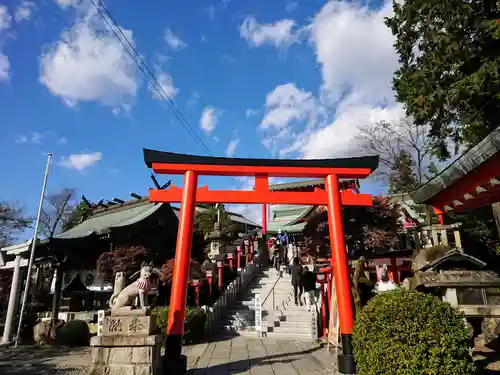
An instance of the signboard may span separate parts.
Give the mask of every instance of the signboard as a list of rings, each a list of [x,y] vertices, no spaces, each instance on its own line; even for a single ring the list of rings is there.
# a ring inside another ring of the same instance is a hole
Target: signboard
[[[338,350],[339,348],[340,331],[339,322],[338,306],[334,279],[332,277],[331,284],[332,282],[331,293],[332,293],[331,297],[330,310],[329,308],[330,314],[328,334],[328,349],[333,348],[333,350]]]
[[[105,310],[98,310],[97,315],[97,336],[101,336],[103,331],[103,322],[105,315]]]
[[[262,327],[262,308],[261,299],[259,294],[258,293],[255,297],[254,305],[255,311],[255,330],[259,332],[261,331]]]

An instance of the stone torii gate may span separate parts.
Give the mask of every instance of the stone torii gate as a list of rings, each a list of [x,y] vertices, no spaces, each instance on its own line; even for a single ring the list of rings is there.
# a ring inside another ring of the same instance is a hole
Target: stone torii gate
[[[331,262],[338,300],[340,331],[343,350],[338,359],[340,373],[349,374],[355,373],[352,345],[352,333],[354,322],[341,209],[342,205],[369,206],[373,203],[370,194],[357,194],[350,190],[339,192],[339,178],[360,179],[368,177],[378,166],[379,156],[336,159],[292,160],[251,159],[196,156],[144,149],[144,158],[146,165],[158,174],[184,174],[184,188],[172,186],[168,189],[150,189],[149,200],[155,202],[181,203],[169,313],[166,334],[166,366],[172,374],[185,374],[187,366],[186,358],[181,354],[193,229],[195,217],[195,203],[272,204],[321,205],[328,206],[329,231],[332,253]],[[198,187],[198,176],[246,176],[255,178],[255,186],[253,191],[209,190],[207,186]],[[317,189],[313,192],[305,192],[269,191],[269,177],[294,178],[325,178],[325,190]]]

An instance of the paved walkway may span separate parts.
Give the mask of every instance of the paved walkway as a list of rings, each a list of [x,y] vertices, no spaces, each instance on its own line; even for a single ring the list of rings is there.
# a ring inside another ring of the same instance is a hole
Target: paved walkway
[[[184,347],[184,351],[188,358],[189,375],[281,375],[335,375],[332,362],[333,356],[327,354],[326,349],[320,347],[316,344],[295,341],[249,340],[240,336],[230,339],[222,339],[216,342]],[[90,348],[83,348],[73,349],[58,347],[41,347],[21,346],[17,348],[0,347],[0,375],[87,375],[91,359],[91,353]]]
[[[272,375],[276,374],[297,375],[330,375],[334,374],[333,356],[327,354],[325,349],[316,344],[291,341],[260,340],[258,339],[252,340],[241,337],[236,337],[231,339],[205,344],[201,344],[186,348],[186,354],[188,358],[189,375],[227,375],[231,374]]]

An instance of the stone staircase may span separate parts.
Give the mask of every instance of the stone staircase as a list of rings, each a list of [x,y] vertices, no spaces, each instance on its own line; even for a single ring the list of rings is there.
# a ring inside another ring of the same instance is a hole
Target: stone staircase
[[[222,319],[220,329],[224,332],[230,332],[250,338],[262,338],[290,340],[313,341],[317,339],[317,314],[315,310],[308,312],[305,306],[295,306],[293,299],[293,289],[289,275],[285,274],[279,278],[274,269],[267,269],[260,272],[249,285],[246,291],[242,293],[234,304],[229,307],[226,317]],[[263,303],[261,329],[255,329],[255,297],[258,293]],[[274,302],[275,308],[271,308]]]

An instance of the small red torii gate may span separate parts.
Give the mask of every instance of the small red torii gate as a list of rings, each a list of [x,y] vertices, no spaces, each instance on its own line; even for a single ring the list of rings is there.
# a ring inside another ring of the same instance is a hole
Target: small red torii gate
[[[373,198],[368,194],[357,194],[350,190],[339,192],[339,178],[359,179],[366,178],[378,167],[379,156],[334,159],[290,160],[255,159],[212,157],[196,156],[144,149],[144,158],[146,165],[158,174],[184,174],[184,188],[172,186],[168,189],[150,189],[149,198],[150,202],[181,203],[172,285],[165,349],[167,365],[172,374],[181,374],[186,372],[186,358],[182,356],[182,344],[193,231],[195,216],[195,203],[272,204],[323,205],[328,207],[329,229],[332,253],[331,262],[338,300],[340,330],[343,353],[339,355],[339,371],[347,375],[355,373],[352,345],[352,333],[354,321],[341,207],[345,205],[370,206]],[[197,188],[198,179],[200,175],[211,176],[247,176],[256,178],[254,191],[210,190],[205,186]],[[301,178],[325,178],[325,190],[317,189],[313,192],[269,191],[269,177]]]

